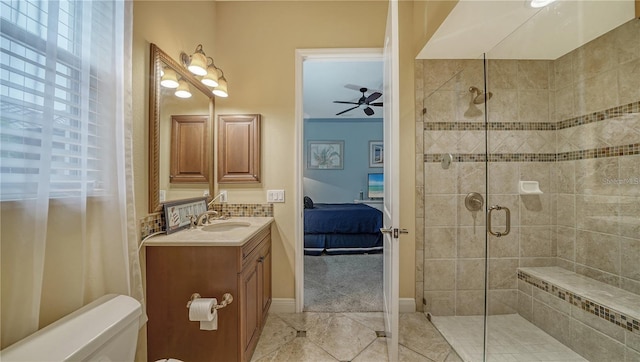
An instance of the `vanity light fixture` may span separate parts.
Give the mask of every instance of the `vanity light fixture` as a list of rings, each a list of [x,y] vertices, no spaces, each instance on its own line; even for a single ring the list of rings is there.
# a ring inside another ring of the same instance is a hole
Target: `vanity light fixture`
[[[213,89],[212,92],[216,96],[224,98],[228,97],[227,82],[221,70],[222,74],[218,81],[218,86]]]
[[[162,75],[160,84],[165,87],[168,88],[177,88],[179,85],[176,72],[172,69],[168,68],[165,68]]]
[[[218,84],[219,73],[218,69],[215,65],[212,58],[208,56],[207,60],[211,62],[210,63],[207,68],[207,72],[201,80],[201,82],[207,86],[212,87],[217,87],[219,83]]]
[[[228,97],[227,82],[221,69],[215,66],[214,61],[211,57],[207,57],[203,50],[202,44],[198,44],[193,54],[188,55],[184,52],[181,52],[180,59],[184,67],[185,67],[199,79],[205,85],[212,89],[212,93],[216,96],[221,97]]]
[[[180,98],[189,98],[192,96],[189,85],[188,84],[185,80],[181,79],[179,81],[179,85],[176,90],[174,95]]]
[[[201,43],[196,48],[195,52],[189,56],[183,52],[181,54],[181,59],[183,63],[187,68],[192,73],[199,76],[203,76],[207,74],[207,58],[204,52]]]

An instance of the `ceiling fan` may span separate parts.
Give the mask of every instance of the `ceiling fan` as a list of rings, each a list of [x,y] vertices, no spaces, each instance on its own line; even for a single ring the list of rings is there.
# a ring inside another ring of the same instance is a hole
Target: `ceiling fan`
[[[374,115],[374,111],[370,106],[383,106],[383,102],[373,102],[382,96],[382,93],[376,91],[367,96],[365,94],[369,90],[365,87],[360,87],[359,90],[362,94],[362,95],[357,102],[341,101],[333,101],[334,103],[345,104],[351,104],[356,105],[338,113],[335,115],[340,115],[344,113],[348,112],[361,106],[365,106],[363,109],[364,113],[368,116]]]

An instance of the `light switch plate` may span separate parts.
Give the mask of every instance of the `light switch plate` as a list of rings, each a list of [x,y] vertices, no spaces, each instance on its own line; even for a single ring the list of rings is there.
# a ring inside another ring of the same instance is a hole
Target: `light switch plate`
[[[267,202],[272,203],[284,203],[285,201],[285,191],[283,190],[267,190]]]
[[[219,201],[222,203],[224,203],[228,201],[227,196],[227,190],[220,190],[220,196]]]

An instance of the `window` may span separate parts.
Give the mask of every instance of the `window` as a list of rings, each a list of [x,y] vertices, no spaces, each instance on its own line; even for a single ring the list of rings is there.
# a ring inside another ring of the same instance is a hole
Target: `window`
[[[105,176],[105,162],[112,162],[105,152],[104,139],[112,139],[115,126],[112,109],[115,103],[113,92],[114,68],[113,57],[117,44],[113,29],[119,10],[116,1],[42,1],[30,0],[4,1],[0,2],[1,53],[0,84],[0,201],[28,199],[46,195],[51,198],[101,194],[109,190]]]

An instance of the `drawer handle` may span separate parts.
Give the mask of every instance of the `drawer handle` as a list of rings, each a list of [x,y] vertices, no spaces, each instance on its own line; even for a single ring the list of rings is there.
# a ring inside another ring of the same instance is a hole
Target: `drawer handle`
[[[257,262],[260,263],[264,262],[265,258],[266,257],[262,256],[258,258]]]

